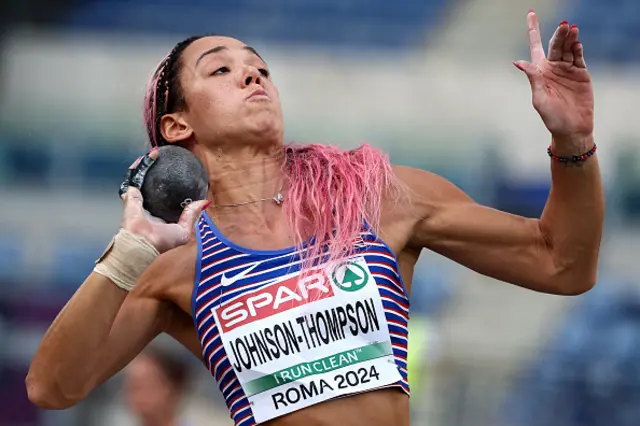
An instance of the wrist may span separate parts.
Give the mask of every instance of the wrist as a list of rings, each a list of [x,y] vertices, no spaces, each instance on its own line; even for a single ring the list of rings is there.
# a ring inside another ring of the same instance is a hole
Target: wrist
[[[554,155],[561,157],[569,157],[582,155],[592,149],[594,145],[594,138],[592,133],[588,135],[578,135],[556,136],[552,137],[551,149]]]
[[[121,229],[112,240],[107,248],[100,258],[96,261],[96,265],[94,271],[109,278],[119,287],[127,291],[131,291],[139,277],[150,264],[158,257],[159,253],[147,240],[124,229]]]

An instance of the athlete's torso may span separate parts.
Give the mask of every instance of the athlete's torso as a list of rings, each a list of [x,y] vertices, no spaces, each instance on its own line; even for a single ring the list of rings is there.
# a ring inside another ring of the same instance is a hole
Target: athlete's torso
[[[408,407],[406,373],[408,302],[393,252],[379,238],[364,229],[357,251],[348,264],[336,268],[317,270],[299,282],[299,253],[292,249],[265,251],[253,251],[240,247],[225,239],[204,214],[198,224],[199,255],[196,270],[196,288],[193,295],[193,308],[205,362],[218,382],[236,423],[243,426],[275,418],[274,422],[285,425],[304,407],[305,421],[313,421],[313,413],[326,411],[320,407],[348,405],[354,409],[358,400],[369,400],[384,396],[383,401],[400,399],[391,406],[370,411],[381,418],[387,413]],[[333,399],[359,392],[367,393],[344,399]],[[389,391],[374,391],[385,387],[396,388]],[[404,417],[394,412],[394,418],[400,421]],[[280,417],[290,411],[296,414]],[[362,414],[353,420],[362,421]]]

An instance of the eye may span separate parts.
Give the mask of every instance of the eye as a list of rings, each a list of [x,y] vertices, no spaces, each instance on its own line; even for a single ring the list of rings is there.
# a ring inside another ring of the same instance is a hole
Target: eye
[[[266,69],[262,68],[263,69],[259,69],[260,74],[264,77],[267,78],[270,76],[270,72]]]
[[[214,75],[219,75],[228,73],[230,71],[228,67],[222,67],[218,69],[216,69],[212,74],[211,72],[212,77]]]

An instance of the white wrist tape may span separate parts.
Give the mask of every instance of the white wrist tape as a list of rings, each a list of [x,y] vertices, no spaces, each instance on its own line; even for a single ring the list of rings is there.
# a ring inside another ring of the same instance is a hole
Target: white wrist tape
[[[159,252],[147,241],[143,238],[133,234],[125,229],[121,229],[114,237],[102,255],[96,261],[96,265],[93,271],[110,279],[119,287],[127,291],[131,291],[139,277],[148,266],[159,256]]]

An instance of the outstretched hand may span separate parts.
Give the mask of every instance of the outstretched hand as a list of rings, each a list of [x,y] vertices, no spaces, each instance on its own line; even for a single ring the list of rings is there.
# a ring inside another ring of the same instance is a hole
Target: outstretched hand
[[[527,16],[527,23],[531,61],[517,61],[513,64],[526,74],[531,84],[533,105],[540,115],[545,125],[551,133],[556,144],[563,143],[558,148],[568,153],[577,154],[584,149],[581,142],[592,135],[594,124],[594,100],[591,79],[585,63],[582,44],[578,40],[579,31],[577,25],[571,25],[566,21],[561,22],[555,31],[549,43],[548,54],[546,55],[543,47],[538,19],[534,11],[530,11]]]

